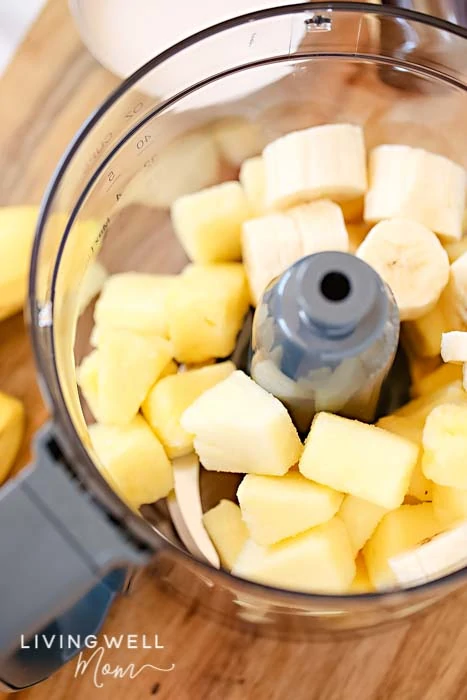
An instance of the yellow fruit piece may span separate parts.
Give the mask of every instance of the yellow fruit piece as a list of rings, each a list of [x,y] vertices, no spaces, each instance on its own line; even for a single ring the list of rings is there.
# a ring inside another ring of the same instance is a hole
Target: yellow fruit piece
[[[24,408],[22,402],[15,398],[0,391],[0,484],[3,483],[11,469],[19,451],[24,434],[25,424]]]
[[[251,211],[245,194],[239,182],[231,181],[177,199],[171,209],[172,222],[175,232],[188,256],[195,262],[204,263],[226,262],[241,260],[241,229],[243,222],[251,216]]]
[[[261,216],[265,211],[265,191],[266,187],[264,161],[261,156],[246,159],[241,165],[239,177],[240,182],[245,192],[253,216]]]
[[[234,349],[237,336],[250,303],[248,286],[243,266],[237,263],[213,265],[197,265],[189,266],[179,279],[179,283],[168,299],[167,310],[169,321],[169,334],[173,344],[175,357],[178,362],[189,363],[202,363],[215,357],[224,358],[231,354]]]
[[[232,570],[235,575],[267,585],[306,592],[335,593],[343,593],[347,591],[355,576],[356,568],[347,532],[341,520],[335,517],[329,521],[295,537],[268,547],[263,547],[251,540],[246,543]]]
[[[281,402],[263,389],[241,371],[237,371],[198,398],[184,413],[180,421],[183,428],[194,437],[194,447],[205,469],[212,471],[274,475],[284,475],[298,460],[302,450],[302,445],[289,415]]]
[[[343,500],[343,494],[327,487],[312,482],[296,472],[290,472],[284,476],[262,476],[251,474],[245,476],[237,492],[237,496],[243,516],[251,537],[257,543],[263,545],[271,545],[330,520],[337,512]]]
[[[413,418],[417,423],[423,426],[426,419],[430,412],[436,407],[446,403],[452,403],[462,405],[467,403],[467,394],[463,388],[461,381],[456,381],[444,386],[431,394],[422,396],[409,402],[394,412],[393,416],[409,417]]]
[[[380,427],[413,442],[419,446],[419,453],[417,462],[413,470],[407,493],[407,495],[419,500],[420,501],[432,501],[432,482],[424,476],[422,469],[422,452],[421,448],[423,429],[423,421],[411,420],[410,417],[405,417],[390,415],[379,420],[377,424]]]
[[[432,505],[428,503],[424,503],[417,505],[403,505],[399,508],[388,513],[384,516],[373,535],[363,549],[363,554],[370,580],[372,584],[377,590],[381,590],[397,586],[397,580],[389,565],[388,560],[393,557],[416,546],[426,539],[432,537],[440,531],[441,527],[435,517]]]
[[[107,330],[101,337],[99,345],[98,388],[99,420],[105,424],[125,425],[135,417],[145,397],[173,356],[171,343],[163,338],[147,336],[126,330]]]
[[[100,419],[98,394],[99,350],[95,350],[82,360],[81,364],[77,370],[77,382],[92,414],[96,420]]]
[[[105,426],[97,423],[89,427],[91,442],[97,456],[101,473],[122,499],[135,509],[144,504],[149,504],[167,496],[173,487],[173,477],[171,464],[160,442],[142,417],[137,415],[130,424],[123,426]]]
[[[107,272],[103,265],[97,261],[93,261],[88,267],[86,271],[79,290],[78,313],[80,314],[85,310],[92,300],[101,290],[108,276]]]
[[[454,364],[443,364],[438,368],[418,381],[415,387],[416,396],[427,396],[456,381],[462,379],[462,367]]]
[[[362,554],[360,554],[356,559],[356,573],[348,591],[349,594],[361,594],[374,592],[374,588],[371,583],[368,574],[364,559]]]
[[[371,536],[387,510],[380,506],[351,495],[347,495],[344,499],[338,514],[341,519],[344,523],[348,532],[354,556],[359,552]]]
[[[438,484],[433,484],[433,507],[435,515],[443,527],[448,527],[460,521],[467,520],[467,489],[463,489],[447,486],[442,486]]]
[[[386,508],[394,508],[401,504],[408,487],[412,473],[418,458],[419,449],[417,445],[399,436],[377,427],[328,413],[324,412],[315,415],[299,465],[300,472],[306,477],[342,492],[348,493]]]
[[[178,276],[170,275],[155,275],[133,272],[112,275],[106,282],[101,295],[96,305],[94,317],[96,323],[101,329],[109,327],[119,329],[124,329],[167,337],[168,333],[168,312],[167,303],[168,295],[178,283]]]
[[[235,563],[248,538],[248,530],[243,520],[239,506],[231,501],[222,499],[218,505],[206,512],[203,516],[203,523],[219,555],[223,567],[230,571]]]
[[[142,408],[143,414],[150,425],[163,444],[170,458],[180,457],[189,453],[193,448],[193,437],[181,426],[180,419],[185,410],[203,393],[228,376],[235,370],[235,365],[231,362],[223,362],[199,369],[186,371],[172,376],[168,376],[156,383],[143,403]]]
[[[454,487],[467,490],[467,405],[461,406],[453,404],[445,404],[435,408],[427,417],[423,433],[423,455],[422,468],[426,477],[441,485]]]
[[[177,374],[178,370],[178,366],[176,362],[174,360],[170,360],[170,361],[162,371],[159,377],[159,380],[165,377]]]
[[[38,212],[38,206],[14,206],[0,208],[0,320],[19,311],[22,307],[25,301],[31,252]]]
[[[264,136],[258,123],[251,122],[239,117],[231,117],[220,120],[212,129],[212,134],[215,142],[223,158],[231,165],[238,167],[247,159],[260,153],[264,145]]]

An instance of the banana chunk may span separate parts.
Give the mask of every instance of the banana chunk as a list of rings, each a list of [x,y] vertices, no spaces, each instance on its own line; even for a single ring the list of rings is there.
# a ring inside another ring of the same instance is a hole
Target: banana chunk
[[[167,498],[167,503],[170,514],[181,540],[192,554],[207,561],[215,568],[220,568],[220,559],[203,523],[199,481],[200,469],[199,459],[192,453],[173,460],[172,463],[174,483],[174,489]]]
[[[364,260],[374,268],[393,291],[402,321],[418,319],[434,308],[449,280],[450,268],[447,254],[436,236],[425,226],[409,219],[395,218],[378,223],[374,226],[357,251],[357,256]]]
[[[467,324],[467,252],[451,264],[451,283],[453,303],[454,309],[457,314],[463,323]]]
[[[329,198],[339,202],[355,199],[363,195],[367,188],[366,157],[363,132],[359,126],[348,124],[327,124],[289,133],[270,143],[263,151],[266,179],[266,207],[274,209],[282,209],[301,203],[322,198]]]
[[[437,535],[430,540],[415,548],[389,559],[389,565],[400,584],[409,585],[424,583],[446,575],[461,568],[466,565],[467,523],[464,523],[448,531]]]
[[[259,216],[265,212],[265,171],[263,158],[259,156],[253,158],[249,158],[243,162],[240,169],[239,178],[241,184],[243,188],[251,209],[255,216]]]
[[[467,362],[467,332],[457,331],[450,331],[452,332],[443,333],[441,341],[441,355],[444,362],[460,364]]]
[[[465,172],[463,168],[445,157],[420,149],[404,145],[381,145],[371,150],[369,162],[369,189],[365,198],[364,217],[366,221],[374,222],[393,217],[409,217],[428,227],[437,234],[447,240],[459,240],[462,236],[462,224],[465,202]]]
[[[242,250],[244,262],[254,303],[257,304],[268,283],[283,272],[291,265],[304,256],[327,250],[349,251],[349,238],[341,208],[336,204],[328,200],[321,200],[312,203],[295,207],[285,213],[278,213],[252,219],[244,223],[242,234]]]

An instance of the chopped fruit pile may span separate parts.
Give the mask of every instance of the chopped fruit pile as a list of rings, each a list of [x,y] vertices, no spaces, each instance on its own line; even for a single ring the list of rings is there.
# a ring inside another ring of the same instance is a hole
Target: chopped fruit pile
[[[227,119],[215,133],[216,146],[228,161],[239,169],[239,180],[218,184],[210,174],[202,190],[169,198],[173,229],[191,262],[178,276],[125,272],[108,278],[95,308],[92,350],[76,371],[80,389],[97,423],[90,426],[90,439],[103,475],[134,510],[165,497],[178,535],[192,553],[245,578],[268,585],[308,592],[358,594],[417,584],[454,568],[453,552],[467,521],[467,238],[462,238],[465,201],[465,172],[457,163],[415,147],[387,144],[374,148],[367,156],[362,128],[348,124],[323,125],[285,135],[269,144],[257,156],[255,129]],[[352,252],[372,266],[393,291],[402,321],[402,341],[412,377],[412,401],[371,425],[323,411],[317,414],[303,443],[285,406],[229,360],[250,306],[256,306],[268,284],[301,257],[325,250]],[[244,475],[237,491],[237,502],[225,499],[203,514],[199,486],[200,470]]]

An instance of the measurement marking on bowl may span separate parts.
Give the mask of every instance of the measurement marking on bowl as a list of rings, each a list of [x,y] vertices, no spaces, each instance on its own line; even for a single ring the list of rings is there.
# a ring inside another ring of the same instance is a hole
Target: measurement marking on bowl
[[[111,170],[107,175],[107,179],[109,183],[109,184],[105,190],[105,192],[109,192],[113,187],[122,174],[120,173],[116,174],[115,171]]]
[[[312,14],[309,18],[305,20],[305,26],[307,32],[325,31],[330,31],[332,28],[332,24],[331,11],[319,14]]]

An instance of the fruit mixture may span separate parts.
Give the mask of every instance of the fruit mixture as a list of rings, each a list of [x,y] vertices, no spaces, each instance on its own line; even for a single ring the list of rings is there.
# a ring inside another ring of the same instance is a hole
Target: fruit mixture
[[[108,277],[95,307],[92,350],[77,370],[78,385],[96,421],[88,430],[103,476],[134,510],[165,497],[176,529],[191,552],[246,579],[286,589],[326,593],[361,593],[415,584],[461,566],[462,548],[459,544],[467,519],[467,238],[463,236],[465,173],[462,167],[440,155],[403,145],[382,145],[366,153],[362,129],[350,124],[330,124],[290,133],[268,144],[261,155],[240,162],[239,179],[177,197],[171,207],[172,228],[191,261],[178,276],[127,272]],[[327,250],[352,252],[372,266],[393,291],[402,323],[401,340],[410,364],[413,400],[372,425],[324,412],[317,414],[303,443],[285,406],[229,360],[250,306],[256,307],[267,284],[303,256]],[[225,500],[203,514],[199,491],[200,469],[244,475],[237,492],[237,502]]]

